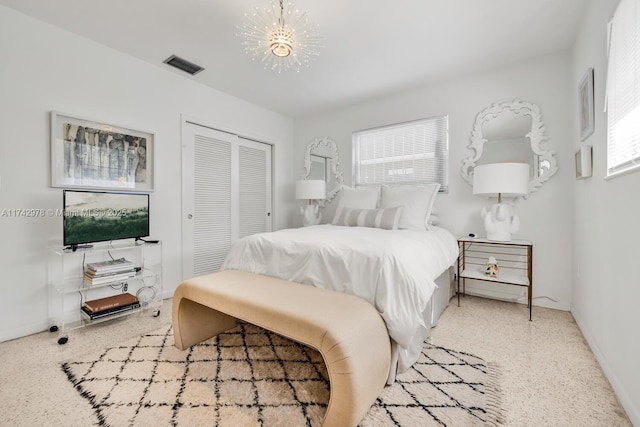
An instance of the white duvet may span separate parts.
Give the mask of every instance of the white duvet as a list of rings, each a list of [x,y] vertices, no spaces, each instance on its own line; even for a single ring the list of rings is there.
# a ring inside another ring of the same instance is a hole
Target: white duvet
[[[286,280],[344,292],[364,298],[376,307],[385,321],[391,338],[403,349],[407,349],[421,326],[426,327],[422,315],[436,286],[434,280],[454,262],[458,253],[457,243],[452,234],[443,228],[432,226],[429,231],[397,230],[385,230],[373,228],[320,225],[309,227],[257,234],[237,240],[221,268],[239,270],[276,277]]]

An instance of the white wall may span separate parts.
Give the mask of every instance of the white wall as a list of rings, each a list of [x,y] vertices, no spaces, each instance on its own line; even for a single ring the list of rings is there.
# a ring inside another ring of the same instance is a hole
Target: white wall
[[[49,110],[55,110],[139,129],[155,132],[156,191],[151,194],[151,238],[163,239],[165,295],[170,294],[181,279],[181,115],[274,144],[275,202],[276,228],[284,228],[290,224],[293,203],[292,168],[293,123],[291,119],[214,90],[164,69],[150,65],[108,48],[0,6],[0,127],[2,134],[0,141],[0,210],[29,208],[48,209],[62,208],[62,189],[50,188],[49,147],[50,143]],[[62,244],[62,217],[33,218],[0,216],[0,341],[48,329],[45,247]]]
[[[634,425],[640,425],[640,370],[637,365],[640,358],[640,310],[637,305],[640,300],[640,281],[637,270],[639,255],[640,228],[638,224],[640,217],[640,175],[638,171],[605,181],[606,165],[607,120],[604,111],[606,76],[606,25],[620,0],[599,0],[591,2],[574,49],[570,87],[577,88],[587,68],[594,67],[595,131],[586,141],[581,142],[577,130],[572,138],[574,152],[582,145],[593,145],[593,176],[589,179],[574,181],[575,202],[573,284],[572,312]],[[578,111],[576,106],[573,117],[573,129],[578,129]]]
[[[435,204],[442,214],[442,224],[457,236],[474,232],[484,235],[484,229],[479,213],[482,205],[489,206],[488,200],[473,196],[472,189],[460,175],[461,161],[472,153],[467,148],[476,114],[493,103],[508,101],[516,98],[538,104],[547,129],[548,147],[557,150],[559,170],[540,190],[518,204],[517,211],[522,223],[521,229],[513,238],[532,239],[534,246],[534,297],[546,296],[555,300],[537,299],[533,304],[569,310],[571,298],[572,189],[573,161],[570,105],[573,101],[573,86],[569,85],[569,52],[561,52],[549,56],[434,86],[420,87],[410,91],[360,104],[343,110],[295,121],[296,177],[302,173],[305,145],[315,137],[330,136],[337,141],[346,184],[351,184],[351,133],[357,130],[445,114],[449,115],[450,137],[450,194],[439,194]],[[510,294],[521,291],[516,286],[491,287],[492,295],[508,298]],[[484,282],[468,283],[467,291],[471,293],[490,288]],[[332,219],[332,210],[329,206],[325,213],[326,219]]]

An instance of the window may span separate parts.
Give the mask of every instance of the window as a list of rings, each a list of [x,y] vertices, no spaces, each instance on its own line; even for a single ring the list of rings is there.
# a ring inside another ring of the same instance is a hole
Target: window
[[[609,27],[609,54],[607,82],[608,149],[607,156],[607,177],[640,167],[640,30],[639,26],[640,18],[640,0],[621,0]]]
[[[353,155],[354,185],[361,186],[380,184],[408,184],[437,183],[441,184],[440,192],[448,192],[448,115],[391,125],[378,128],[354,132],[352,137],[353,149]]]

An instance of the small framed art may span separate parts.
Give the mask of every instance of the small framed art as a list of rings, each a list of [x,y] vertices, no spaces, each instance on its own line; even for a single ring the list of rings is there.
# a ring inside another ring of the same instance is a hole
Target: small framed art
[[[130,191],[154,191],[154,133],[129,128],[52,111],[51,116],[51,187],[99,189]]]
[[[575,154],[575,159],[576,179],[583,179],[592,176],[592,146],[586,145],[581,147]]]
[[[580,123],[580,135],[581,141],[583,141],[594,132],[594,69],[589,67],[581,81],[579,87],[579,109],[580,115],[579,119]]]

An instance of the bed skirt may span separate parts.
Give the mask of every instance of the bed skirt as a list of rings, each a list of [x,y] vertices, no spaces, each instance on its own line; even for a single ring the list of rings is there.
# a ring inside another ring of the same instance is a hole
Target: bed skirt
[[[424,321],[427,328],[420,328],[414,337],[411,346],[407,349],[403,349],[398,346],[395,341],[391,340],[391,364],[387,384],[392,384],[395,380],[396,375],[405,371],[416,362],[422,351],[424,345],[424,341],[430,336],[431,329],[437,325],[440,317],[448,305],[450,300],[454,293],[453,267],[448,267],[435,281],[437,287],[429,301],[429,303],[423,314]]]

